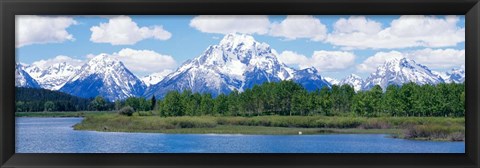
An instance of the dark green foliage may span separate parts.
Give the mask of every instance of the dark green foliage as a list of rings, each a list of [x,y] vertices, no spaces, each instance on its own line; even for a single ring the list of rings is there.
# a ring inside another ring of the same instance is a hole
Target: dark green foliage
[[[156,103],[156,98],[154,95],[151,100],[151,107],[150,107],[152,110],[155,109]]]
[[[135,111],[132,107],[128,106],[126,106],[124,107],[119,110],[118,109],[118,114],[128,116],[132,116],[132,115]]]
[[[124,100],[123,101],[119,100],[115,102],[115,109],[117,109],[117,110],[123,107],[128,106],[132,107],[135,111],[148,111],[153,110],[152,101],[154,100],[146,100],[145,98],[139,97],[141,98],[134,97],[130,97]]]
[[[184,112],[185,112],[184,107],[181,100],[181,95],[179,92],[173,91],[171,91],[166,94],[166,95],[160,106],[160,114],[163,116],[183,116]]]
[[[51,111],[88,111],[93,110],[90,106],[90,104],[93,99],[87,99],[73,96],[65,93],[43,89],[29,88],[25,88],[15,87],[15,92],[16,112],[28,112]],[[107,102],[109,107],[111,103]],[[46,109],[46,105],[48,105],[48,109]]]
[[[200,114],[203,115],[209,115],[213,114],[213,99],[211,95],[212,94],[202,94],[200,104]]]
[[[99,111],[105,111],[108,107],[107,108],[107,103],[105,99],[103,97],[99,96],[95,97],[95,99],[91,101],[91,106],[94,110]]]
[[[412,83],[408,83],[402,86],[389,85],[384,92],[380,86],[375,86],[371,89],[367,91],[362,91],[355,93],[353,87],[346,85],[339,86],[335,85],[330,88],[325,87],[320,90],[309,92],[294,82],[290,81],[282,81],[280,82],[268,82],[240,92],[235,90],[226,96],[222,94],[214,98],[209,94],[192,93],[191,91],[187,90],[181,93],[176,91],[172,91],[167,94],[163,100],[157,100],[157,108],[161,116],[194,116],[209,115],[232,116],[252,116],[275,115],[291,116],[296,115],[304,116],[313,115],[338,116],[351,116],[376,117],[388,116],[401,117],[415,116],[417,117],[430,116],[453,117],[462,117],[465,113],[465,102],[464,84],[457,84],[419,85]],[[375,127],[382,124],[372,125]]]
[[[50,101],[46,101],[48,102],[45,102],[44,107],[44,111],[53,111],[55,108],[56,110],[54,102]]]
[[[228,109],[228,97],[226,95],[222,94],[215,99],[214,100],[214,111],[213,109],[214,114],[226,115],[225,114],[227,113]]]
[[[245,117],[271,115],[291,116],[295,115],[306,116],[313,115],[336,116],[352,116],[375,117],[389,116],[400,117],[427,117],[431,116],[450,117],[463,117],[465,113],[465,93],[464,84],[458,84],[418,85],[414,83],[408,83],[401,86],[389,85],[384,92],[378,85],[367,91],[354,92],[352,86],[346,85],[339,86],[335,85],[330,88],[325,87],[320,90],[309,92],[300,85],[292,81],[281,81],[279,82],[268,82],[240,92],[236,90],[227,95],[221,94],[215,98],[210,94],[191,93],[188,89],[182,92],[174,91],[168,92],[162,100],[156,100],[155,96],[150,99],[131,97],[123,101],[109,102],[99,96],[94,99],[83,99],[62,93],[40,89],[17,88],[16,107],[17,112],[40,111],[64,111],[95,110],[102,111],[115,109],[119,110],[126,106],[132,107],[134,111],[156,111],[152,114],[165,117],[172,116],[201,116],[205,115],[218,116],[241,116]]]

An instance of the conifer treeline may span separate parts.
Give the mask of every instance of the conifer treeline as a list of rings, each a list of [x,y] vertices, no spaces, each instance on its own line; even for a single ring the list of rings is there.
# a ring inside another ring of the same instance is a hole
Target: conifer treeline
[[[92,99],[87,99],[74,96],[61,92],[44,89],[31,88],[15,87],[15,96],[16,112],[28,112],[51,111],[84,111],[107,110],[113,110],[113,104],[108,102],[104,100],[103,105],[99,108],[97,101],[101,100],[90,98]]]
[[[122,103],[117,103],[117,109],[127,105],[141,111],[153,109],[163,116],[191,116],[212,115],[235,116],[284,115],[295,115],[360,116],[370,117],[385,116],[439,116],[460,117],[465,115],[465,99],[464,84],[458,84],[418,85],[414,83],[408,83],[401,86],[389,85],[384,92],[379,85],[367,91],[361,91],[356,93],[352,87],[348,85],[339,86],[335,85],[330,89],[326,87],[320,90],[309,92],[300,85],[290,81],[273,82],[255,86],[242,92],[234,91],[227,95],[222,94],[214,98],[209,94],[193,93],[189,91],[180,92],[174,91],[169,92],[162,100],[154,101],[141,98],[130,98]],[[156,107],[149,106],[152,102]]]
[[[347,85],[327,87],[310,93],[300,85],[292,81],[282,81],[280,82],[268,82],[240,92],[236,90],[227,95],[223,94],[213,98],[210,94],[193,93],[187,90],[182,92],[174,91],[168,92],[163,99],[157,101],[155,97],[149,99],[132,97],[122,101],[111,103],[100,97],[93,99],[83,99],[58,92],[54,92],[42,89],[17,88],[16,92],[17,98],[17,111],[71,111],[94,110],[101,111],[119,109],[126,106],[130,106],[136,111],[147,111],[154,110],[162,116],[193,116],[210,115],[233,116],[290,115],[361,116],[369,117],[386,116],[438,116],[461,117],[465,115],[465,93],[464,84],[455,84],[457,83],[430,85],[420,85],[413,83],[408,83],[401,86],[389,85],[384,92],[379,85],[369,90],[356,92],[351,86]]]

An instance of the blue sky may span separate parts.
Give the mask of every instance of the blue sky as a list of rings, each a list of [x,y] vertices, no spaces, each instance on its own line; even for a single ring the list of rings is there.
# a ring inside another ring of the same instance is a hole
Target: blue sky
[[[43,61],[50,61],[61,55],[66,60],[87,61],[91,56],[103,53],[124,56],[122,61],[138,76],[166,70],[173,70],[189,59],[199,56],[208,46],[217,44],[226,33],[231,32],[250,34],[259,42],[265,42],[278,52],[280,60],[295,68],[316,67],[323,76],[340,79],[352,73],[365,77],[373,71],[375,67],[391,57],[408,57],[437,71],[445,71],[464,66],[464,34],[465,22],[464,16],[247,16],[93,16],[17,16],[17,61],[27,64],[33,64]],[[146,61],[142,64],[134,61],[143,59],[145,54],[153,58],[159,58],[159,62]],[[121,40],[110,36],[125,33],[125,39]],[[141,69],[140,66],[153,68]]]

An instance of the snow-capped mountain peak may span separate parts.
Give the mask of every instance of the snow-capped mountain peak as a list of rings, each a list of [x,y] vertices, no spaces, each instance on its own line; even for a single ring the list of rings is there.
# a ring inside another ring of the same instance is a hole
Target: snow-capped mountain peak
[[[67,93],[82,97],[90,98],[99,95],[111,100],[125,99],[132,96],[141,96],[146,88],[145,84],[126,68],[122,62],[105,54],[101,54],[89,60],[89,61],[82,66],[80,71],[71,78],[69,80],[60,90]]]
[[[325,80],[331,84],[334,85],[338,85],[340,81],[334,78],[328,77],[324,77],[324,81]]]
[[[320,75],[316,74],[307,74],[304,72],[290,68],[277,59],[277,57],[268,44],[257,42],[252,36],[243,34],[227,34],[218,45],[210,45],[200,56],[186,62],[174,72],[167,76],[159,83],[149,88],[144,96],[148,97],[155,95],[161,97],[169,90],[173,90],[182,91],[187,89],[196,92],[207,92],[216,95],[223,93],[228,93],[235,89],[240,91],[265,82],[274,82],[282,80],[291,80],[300,81],[308,89],[313,89],[313,87],[326,86],[330,86],[330,84],[322,79]]]
[[[25,67],[22,65],[17,63],[15,69],[15,86],[18,87],[24,87],[35,88],[39,88],[40,86],[37,81],[30,76],[24,69]]]
[[[37,66],[33,64],[28,66],[25,70],[36,80],[37,80],[41,87],[45,89],[53,90],[57,90],[61,88],[71,77],[76,74],[80,67],[75,67],[71,65],[66,62],[60,62],[62,63],[57,63],[49,66],[44,69],[42,69]]]
[[[463,83],[465,80],[465,70],[460,68],[454,68],[449,71],[442,73],[437,72],[438,74],[442,76],[442,78],[446,81],[444,82],[451,83],[451,82],[458,83]]]
[[[145,84],[146,86],[150,86],[158,83],[165,78],[168,74],[172,73],[172,71],[170,70],[163,70],[165,71],[155,73],[142,77],[141,79]]]
[[[399,59],[393,59],[386,61],[383,65],[378,67],[376,71],[371,74],[365,81],[363,88],[365,90],[369,89],[376,85],[380,85],[384,90],[389,85],[401,85],[405,83],[412,82],[422,85],[425,84],[434,84],[443,83],[444,81],[440,76],[435,74],[427,67],[423,65],[419,64],[412,60],[405,58]]]
[[[355,74],[352,74],[343,79],[339,82],[339,85],[343,85],[345,84],[349,85],[353,87],[355,91],[357,91],[361,90],[364,83],[363,79],[359,76]]]
[[[244,34],[231,33],[226,35],[225,35],[223,39],[220,41],[219,45],[225,48],[235,48],[238,46],[242,46],[246,47],[251,46],[255,43],[256,43],[255,39],[252,36]]]
[[[465,72],[464,70],[459,68],[455,68],[455,69],[450,70],[452,71],[447,72],[447,75],[449,75],[451,80],[456,83],[461,83],[465,81]]]

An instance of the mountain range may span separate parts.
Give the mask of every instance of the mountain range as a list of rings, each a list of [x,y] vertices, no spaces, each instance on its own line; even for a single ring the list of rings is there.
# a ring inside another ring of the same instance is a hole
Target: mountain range
[[[266,82],[275,82],[285,80],[291,80],[298,83],[308,90],[311,91],[336,84],[340,85],[347,84],[352,86],[356,91],[367,90],[375,85],[379,85],[384,89],[391,84],[400,85],[410,81],[419,84],[436,84],[446,82],[462,83],[465,79],[465,72],[459,68],[448,72],[442,73],[432,71],[427,67],[407,58],[389,60],[379,67],[364,80],[357,75],[352,74],[341,80],[322,76],[315,68],[309,68],[298,70],[288,66],[280,61],[274,51],[268,44],[256,41],[252,36],[243,34],[228,34],[216,45],[211,45],[199,56],[185,62],[176,70],[156,73],[140,78],[136,76],[120,61],[105,54],[101,54],[92,58],[82,66],[77,67],[64,63],[55,64],[43,69],[33,65],[24,66],[18,63],[16,67],[16,86],[21,87],[42,88],[59,91],[81,97],[88,98],[100,95],[111,101],[125,99],[129,97],[149,97],[153,96],[162,97],[169,91],[174,90],[178,91],[189,90],[193,92],[210,93],[214,96],[221,94],[227,94],[234,90],[243,91],[256,85]]]
[[[105,54],[100,54],[90,60],[81,67],[79,72],[65,83],[64,86],[59,89],[59,91],[74,95],[81,97],[93,97],[100,95],[109,100],[125,99],[129,97],[133,97],[140,96],[144,93],[146,86],[142,81],[129,70],[125,66],[122,62]]]
[[[58,90],[68,81],[70,77],[72,77],[76,74],[77,74],[80,69],[80,67],[75,67],[66,63],[67,62],[63,62],[61,63],[57,63],[47,67],[48,68],[42,69],[37,66],[33,65],[29,65],[25,67],[25,71],[30,74],[30,76],[36,80],[39,83],[40,87],[45,89],[52,90]]]
[[[320,89],[325,86],[330,88],[330,84],[321,77],[316,69],[312,68],[301,70],[297,70],[290,67],[279,61],[268,44],[255,41],[253,37],[248,35],[228,34],[221,40],[219,44],[210,46],[199,56],[186,62],[182,65],[174,72],[170,74],[157,84],[153,85],[147,89],[145,96],[149,97],[153,95],[161,97],[169,91],[174,90],[180,91],[187,90],[194,92],[205,92],[210,93],[214,96],[228,93],[234,90],[242,91],[255,85],[267,82],[275,82],[283,80],[292,80],[300,84],[309,90]]]

